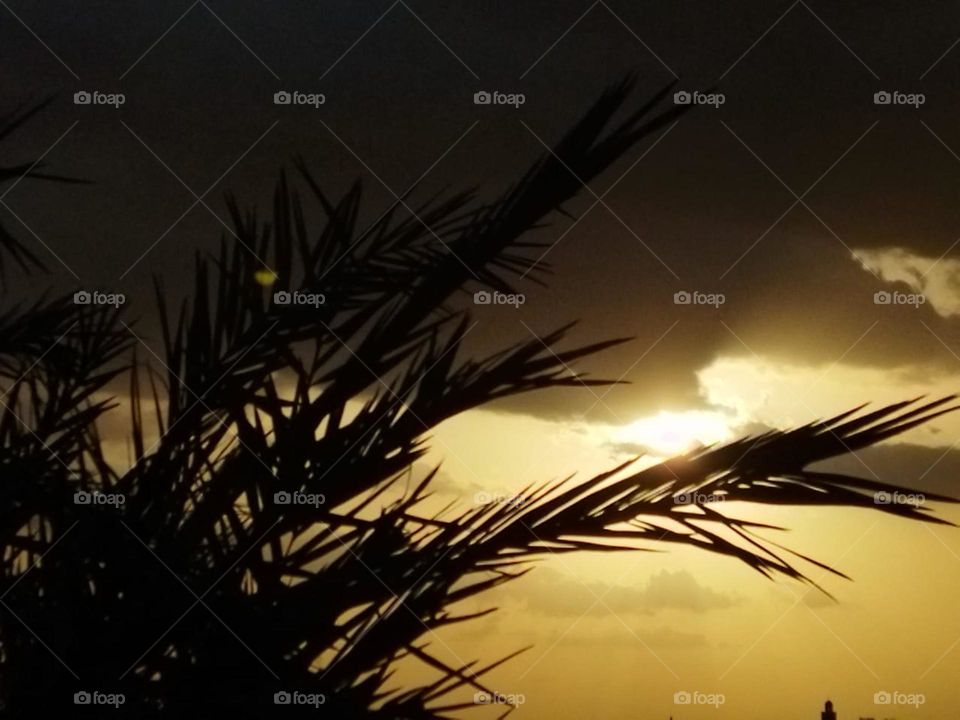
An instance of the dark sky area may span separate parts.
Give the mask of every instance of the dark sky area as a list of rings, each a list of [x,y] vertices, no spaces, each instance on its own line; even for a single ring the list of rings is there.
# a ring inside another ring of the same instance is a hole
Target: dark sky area
[[[960,227],[960,129],[956,122],[960,91],[960,7],[956,3],[692,2],[307,2],[5,2],[0,8],[2,107],[8,111],[53,95],[56,100],[11,145],[17,162],[43,156],[50,169],[94,181],[79,187],[22,182],[3,198],[2,219],[49,263],[52,276],[21,285],[115,289],[127,293],[150,327],[150,277],[161,273],[174,294],[186,289],[194,251],[214,249],[228,221],[223,193],[265,208],[278,171],[301,154],[333,196],[361,178],[371,221],[428,170],[417,196],[477,185],[484,196],[500,191],[582,114],[603,89],[631,73],[637,76],[635,104],[676,78],[679,90],[714,87],[726,97],[721,108],[697,107],[663,135],[637,148],[592,187],[603,199],[568,231],[571,220],[561,217],[539,237],[556,243],[547,256],[556,273],[546,291],[525,283],[528,303],[520,310],[480,308],[476,341],[528,338],[579,317],[578,341],[633,334],[635,342],[582,365],[599,374],[634,381],[606,400],[612,409],[632,413],[697,403],[694,371],[720,355],[758,354],[801,362],[920,367],[932,375],[955,371],[958,361],[946,346],[960,346],[956,322],[931,308],[877,308],[872,293],[893,288],[855,263],[850,249],[901,247],[923,257],[955,257]],[[562,393],[522,401],[537,413],[577,412],[584,398]],[[721,309],[674,306],[673,293],[683,289],[726,294]],[[273,105],[273,93],[281,89],[326,94],[320,109]],[[473,104],[478,89],[525,93],[520,109]],[[118,109],[73,104],[79,90],[124,93],[127,102]],[[878,90],[925,94],[922,108],[874,105]],[[569,208],[576,215],[594,204],[587,192]]]

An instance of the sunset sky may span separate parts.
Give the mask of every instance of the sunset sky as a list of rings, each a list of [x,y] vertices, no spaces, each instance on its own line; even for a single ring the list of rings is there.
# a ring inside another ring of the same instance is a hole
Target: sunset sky
[[[411,470],[418,478],[440,463],[436,502],[465,506],[541,481],[590,476],[638,455],[647,463],[694,447],[825,418],[856,406],[960,392],[960,46],[960,6],[942,1],[917,7],[897,2],[706,2],[345,2],[61,2],[56,9],[12,0],[0,6],[3,109],[55,97],[21,139],[23,159],[41,156],[52,171],[93,181],[84,186],[21,183],[1,200],[1,219],[50,266],[49,286],[123,292],[149,344],[159,352],[150,278],[162,274],[172,301],[185,294],[195,252],[215,249],[229,222],[223,194],[268,209],[276,174],[300,155],[334,197],[361,179],[371,222],[417,180],[420,201],[445,188],[494,197],[547,150],[605,88],[632,73],[637,77],[636,104],[663,87],[723,93],[723,105],[697,107],[631,153],[536,235],[553,270],[544,287],[519,279],[523,306],[476,306],[466,353],[539,337],[575,319],[570,344],[623,336],[633,339],[573,368],[623,384],[522,396],[453,419],[431,436],[431,452]],[[492,682],[502,692],[525,696],[515,718],[620,717],[814,720],[829,697],[842,717],[948,718],[960,716],[960,530],[897,519],[876,512],[743,506],[723,510],[791,529],[766,535],[850,575],[849,581],[803,566],[835,599],[795,582],[769,581],[740,563],[681,548],[612,555],[581,554],[546,559],[534,572],[482,598],[501,612],[424,639],[446,660],[490,662],[528,644],[534,647],[494,672]],[[960,497],[960,413],[830,465],[852,474]],[[273,104],[278,90],[325,94],[319,109]],[[526,95],[521,107],[474,105],[473,94],[483,90]],[[74,105],[77,91],[125,94],[121,107]],[[675,692],[723,694],[722,706],[674,704]],[[874,104],[875,92],[923,94],[921,106]],[[923,695],[923,705],[876,706],[877,692]],[[675,304],[678,291],[723,296],[720,306]],[[125,462],[122,417],[106,427],[119,464]],[[937,506],[939,516],[960,523],[960,506]]]

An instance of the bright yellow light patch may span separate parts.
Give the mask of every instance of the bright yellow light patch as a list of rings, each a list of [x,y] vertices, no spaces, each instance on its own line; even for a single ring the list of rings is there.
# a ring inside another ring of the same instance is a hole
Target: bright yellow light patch
[[[272,270],[266,268],[255,271],[254,276],[256,282],[262,286],[267,287],[271,287],[275,282],[278,276]]]
[[[735,436],[730,426],[731,419],[723,413],[712,411],[690,411],[682,412],[662,411],[656,415],[642,418],[615,431],[616,441],[635,443],[649,448],[650,452],[660,456],[671,456],[691,450],[701,445],[707,445],[730,440]]]

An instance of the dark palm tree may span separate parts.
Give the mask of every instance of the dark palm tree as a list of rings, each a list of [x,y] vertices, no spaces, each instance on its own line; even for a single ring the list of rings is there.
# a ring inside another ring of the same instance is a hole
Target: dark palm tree
[[[140,343],[113,308],[72,304],[70,295],[15,308],[0,317],[0,370],[5,384],[0,422],[0,482],[4,583],[0,593],[0,700],[4,717],[119,715],[113,709],[73,704],[75,691],[125,694],[119,716],[261,718],[275,715],[275,691],[322,694],[330,717],[434,718],[460,716],[495,664],[452,666],[433,656],[426,641],[429,631],[476,617],[452,614],[452,605],[514,579],[547,553],[627,551],[645,542],[686,544],[739,559],[765,575],[808,580],[801,565],[814,559],[793,555],[756,533],[769,527],[725,514],[701,498],[711,495],[755,503],[868,507],[926,522],[941,522],[925,508],[899,503],[876,505],[873,494],[902,489],[858,478],[806,470],[811,463],[872,445],[950,410],[952,398],[849,412],[825,421],[699,450],[632,474],[628,464],[578,483],[546,483],[519,490],[516,502],[486,505],[436,516],[420,510],[436,471],[411,490],[402,491],[406,471],[426,452],[425,433],[452,416],[508,396],[535,390],[603,383],[567,372],[570,363],[623,341],[616,339],[551,354],[536,339],[483,358],[462,357],[470,313],[456,308],[457,295],[487,286],[507,292],[538,246],[527,234],[561,209],[579,190],[642,139],[673,122],[681,109],[658,110],[670,87],[615,124],[632,88],[630,80],[609,89],[553,149],[495,202],[479,203],[470,192],[434,199],[407,212],[400,202],[368,228],[360,227],[361,185],[332,200],[301,162],[302,187],[326,218],[318,229],[308,222],[304,194],[281,174],[268,221],[228,200],[235,238],[224,240],[216,258],[197,256],[191,300],[171,309],[160,281],[155,285],[164,356],[144,365],[132,354]],[[97,426],[109,412],[127,412],[134,465],[120,472],[108,459]],[[398,659],[416,657],[437,673],[433,683],[398,687],[389,678]],[[101,399],[107,384],[123,376],[130,381],[129,409]],[[324,304],[276,305],[272,292],[323,293]],[[36,259],[8,234],[1,236],[9,256],[23,267]],[[311,495],[312,504],[285,504],[279,493]],[[564,340],[570,325],[542,338],[550,347]],[[4,170],[3,179],[18,177],[28,166]],[[92,503],[77,504],[76,493],[95,493]],[[288,712],[316,715],[316,708],[290,706]],[[277,282],[265,290],[266,263]]]

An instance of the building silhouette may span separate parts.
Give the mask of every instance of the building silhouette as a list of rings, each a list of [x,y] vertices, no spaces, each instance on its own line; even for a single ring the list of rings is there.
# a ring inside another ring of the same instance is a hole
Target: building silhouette
[[[821,720],[839,720],[832,701],[828,699],[825,703],[824,708],[821,712]],[[875,720],[871,717],[868,718],[860,717],[859,720]],[[673,716],[671,715],[669,720],[673,720]]]
[[[821,713],[821,720],[837,720],[837,716],[832,701],[827,700],[825,704],[824,709]],[[859,720],[875,720],[871,717],[860,717]]]

